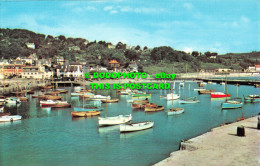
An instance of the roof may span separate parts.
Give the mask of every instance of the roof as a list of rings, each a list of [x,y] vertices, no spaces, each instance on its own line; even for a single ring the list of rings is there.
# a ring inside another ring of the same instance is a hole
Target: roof
[[[260,68],[260,65],[255,65],[256,68]]]
[[[109,64],[117,64],[120,63],[115,60],[111,60],[110,62],[109,60]]]

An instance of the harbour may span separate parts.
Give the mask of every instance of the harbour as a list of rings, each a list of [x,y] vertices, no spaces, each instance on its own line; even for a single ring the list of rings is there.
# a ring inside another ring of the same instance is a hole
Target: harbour
[[[188,140],[207,132],[211,131],[211,129],[227,123],[236,122],[240,117],[249,118],[255,116],[259,113],[260,107],[259,103],[244,103],[243,109],[240,108],[228,110],[222,110],[221,105],[226,98],[214,99],[207,95],[199,95],[197,91],[193,90],[199,87],[196,82],[185,82],[186,89],[180,86],[180,82],[176,82],[174,93],[179,94],[181,98],[185,95],[190,96],[195,96],[201,102],[193,104],[181,104],[176,100],[168,100],[159,97],[173,92],[170,90],[143,90],[147,93],[151,93],[150,102],[166,107],[163,111],[153,112],[146,112],[141,109],[133,109],[127,101],[132,98],[131,95],[121,95],[114,90],[96,90],[94,94],[99,94],[119,99],[118,103],[101,103],[97,101],[90,101],[71,95],[75,90],[73,86],[65,87],[68,93],[57,94],[64,100],[69,102],[72,106],[71,108],[56,108],[40,107],[39,100],[31,95],[27,94],[29,101],[17,105],[5,105],[5,112],[11,112],[12,115],[18,114],[24,117],[19,121],[0,123],[0,133],[2,137],[2,148],[0,165],[36,165],[47,162],[60,165],[152,165],[168,157],[172,151],[178,151],[182,140]],[[100,117],[110,116],[125,115],[132,114],[132,123],[143,121],[154,121],[154,127],[146,130],[125,134],[119,132],[119,126],[101,127],[98,126],[98,117],[81,117],[77,118],[71,117],[71,111],[73,111],[73,107],[82,105],[83,103],[99,105],[103,108]],[[259,93],[259,89],[249,86],[240,85],[238,97]],[[167,116],[166,111],[173,107],[183,107],[186,111],[181,114],[173,116]],[[225,86],[218,84],[206,84],[204,88],[207,89],[213,88],[221,92],[225,92]],[[227,84],[228,92],[233,97],[237,97],[237,86]],[[53,90],[50,89],[45,92],[35,91],[35,95],[40,95]],[[27,156],[30,156],[30,160],[26,160]],[[15,156],[16,160],[10,159]],[[173,81],[170,87],[174,86]]]

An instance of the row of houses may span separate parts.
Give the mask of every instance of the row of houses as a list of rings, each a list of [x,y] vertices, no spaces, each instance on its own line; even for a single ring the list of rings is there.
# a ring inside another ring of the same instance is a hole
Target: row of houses
[[[84,77],[84,73],[94,71],[109,71],[105,68],[100,66],[93,66],[84,62],[71,62],[67,60],[60,56],[56,56],[52,59],[38,59],[36,55],[32,55],[26,58],[21,58],[19,57],[14,60],[9,61],[5,60],[0,61],[0,74],[6,77],[11,76],[17,76],[22,78],[45,79],[62,78],[67,77],[82,78]],[[120,63],[114,60],[109,61],[110,66],[113,70],[111,71],[117,72],[119,71]],[[138,72],[137,64],[129,64],[129,68],[131,72]]]

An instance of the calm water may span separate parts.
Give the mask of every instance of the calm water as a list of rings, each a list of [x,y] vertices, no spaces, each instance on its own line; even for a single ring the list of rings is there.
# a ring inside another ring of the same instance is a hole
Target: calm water
[[[118,126],[98,128],[97,121],[97,117],[89,118],[72,118],[70,114],[71,108],[67,109],[60,109],[40,108],[38,99],[32,99],[30,95],[30,101],[23,103],[17,108],[14,106],[6,106],[4,111],[10,111],[14,114],[18,113],[23,116],[23,120],[14,122],[0,123],[0,165],[6,166],[17,165],[88,165],[122,165],[126,166],[130,165],[143,166],[153,164],[169,156],[170,152],[178,150],[181,139],[188,139],[200,135],[221,124],[235,121],[242,116],[241,109],[225,110],[221,111],[221,103],[226,99],[211,100],[209,95],[200,95],[192,89],[197,88],[197,83],[187,83],[187,97],[196,96],[201,102],[196,104],[180,105],[185,108],[185,113],[181,115],[168,117],[164,111],[149,114],[139,110],[132,110],[131,105],[125,101],[131,98],[130,96],[117,95],[115,91],[98,91],[97,93],[114,97],[120,99],[119,103],[107,104],[107,113],[109,117],[121,114],[132,114],[134,122],[149,120],[156,122],[154,128],[148,130],[125,134],[120,134]],[[151,101],[168,108],[172,108],[172,102],[158,96],[165,95],[171,91],[159,90],[148,91],[152,94]],[[260,110],[260,103],[249,103],[244,105],[243,112],[246,118],[257,115]],[[252,86],[240,86],[238,95],[241,97],[251,94],[260,94],[260,88],[257,89]],[[70,93],[62,95],[64,100],[68,100],[74,106],[78,106],[82,104],[82,100],[77,97],[70,97]],[[233,85],[228,85],[228,93],[235,97],[237,96],[237,87]],[[215,90],[224,92],[224,85],[212,85]],[[175,92],[184,97],[184,88],[177,88]],[[176,107],[181,107],[176,100],[173,104]],[[105,117],[105,108],[101,115]],[[73,92],[74,88],[66,88]],[[211,85],[206,85],[209,90]],[[103,103],[102,107],[106,107]],[[175,86],[178,87],[178,82]]]

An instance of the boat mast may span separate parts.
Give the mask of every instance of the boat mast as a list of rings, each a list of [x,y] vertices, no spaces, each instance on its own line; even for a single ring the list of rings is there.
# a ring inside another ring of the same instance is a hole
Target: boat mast
[[[227,73],[226,75],[225,88],[226,102],[227,100]]]
[[[173,107],[173,92],[174,86],[173,84],[172,86],[172,109]],[[174,73],[174,64],[173,66],[173,75]],[[174,80],[173,79],[174,84],[175,84]]]
[[[186,98],[186,79],[184,81],[185,86],[184,84],[185,88],[185,96],[184,101]],[[186,65],[186,77],[187,79],[187,63]]]

